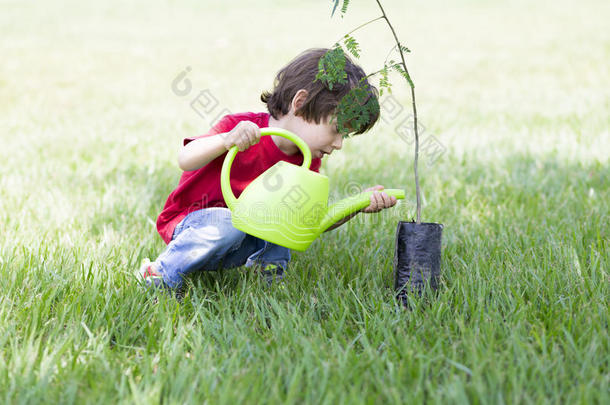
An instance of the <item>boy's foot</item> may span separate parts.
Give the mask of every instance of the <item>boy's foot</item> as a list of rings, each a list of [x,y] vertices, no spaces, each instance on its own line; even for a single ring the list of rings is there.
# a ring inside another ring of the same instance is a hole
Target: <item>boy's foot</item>
[[[153,287],[157,288],[161,287],[165,287],[162,275],[156,271],[152,262],[146,257],[142,262],[142,263],[138,271],[139,280],[144,282],[147,287]]]
[[[268,264],[260,270],[260,275],[267,287],[270,287],[274,282],[278,285],[283,285],[283,268],[277,265],[273,264]]]

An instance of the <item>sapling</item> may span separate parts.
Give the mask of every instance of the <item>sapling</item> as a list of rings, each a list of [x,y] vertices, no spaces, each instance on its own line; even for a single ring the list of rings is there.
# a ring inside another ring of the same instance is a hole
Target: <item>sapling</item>
[[[419,295],[427,283],[436,290],[440,271],[440,265],[442,225],[435,223],[421,223],[421,198],[418,168],[419,140],[418,121],[414,83],[407,66],[404,54],[411,52],[400,40],[380,0],[375,0],[381,15],[359,25],[334,43],[329,50],[320,60],[316,80],[322,80],[331,91],[334,85],[347,83],[347,76],[344,71],[346,52],[360,59],[361,47],[352,34],[368,25],[380,21],[385,22],[393,37],[393,43],[380,69],[366,76],[344,96],[337,107],[336,118],[339,130],[345,134],[355,131],[373,114],[379,113],[379,104],[377,99],[368,97],[367,87],[370,78],[377,77],[380,97],[385,91],[391,92],[392,83],[389,78],[390,72],[394,71],[404,78],[410,89],[415,150],[413,167],[416,193],[416,221],[399,221],[397,229],[394,263],[395,285],[398,299],[403,303],[407,304],[407,293],[411,291]],[[339,8],[342,17],[347,11],[349,0],[332,0],[333,6],[331,18]],[[389,59],[396,52],[401,60]]]

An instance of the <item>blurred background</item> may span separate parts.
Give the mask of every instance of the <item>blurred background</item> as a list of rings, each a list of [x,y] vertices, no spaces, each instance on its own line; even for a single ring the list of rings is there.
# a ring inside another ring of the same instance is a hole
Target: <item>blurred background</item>
[[[44,3],[1,0],[2,60],[0,67],[0,141],[0,217],[5,227],[27,238],[38,238],[41,232],[57,233],[57,238],[73,238],[85,229],[104,233],[116,242],[131,235],[120,215],[147,222],[145,236],[154,235],[153,221],[180,176],[175,157],[184,137],[205,133],[219,116],[228,112],[265,111],[259,93],[271,88],[275,74],[288,61],[306,48],[330,46],[347,32],[380,14],[374,1],[353,1],[346,14],[331,16],[332,1],[232,1],[145,1],[105,2],[55,1]],[[385,8],[403,43],[412,50],[406,60],[415,84],[423,140],[435,139],[434,148],[422,151],[420,168],[425,202],[440,207],[454,194],[448,184],[502,182],[500,177],[451,176],[455,167],[473,165],[482,169],[495,167],[502,176],[510,178],[511,166],[500,161],[516,156],[545,156],[563,164],[600,162],[606,169],[609,153],[610,58],[609,3],[605,1],[440,1],[384,1]],[[322,169],[341,192],[378,183],[391,187],[405,187],[412,197],[399,216],[413,216],[412,139],[400,132],[410,120],[410,96],[405,81],[393,75],[393,94],[382,98],[383,120],[371,133],[348,140],[343,150],[324,163]],[[363,49],[360,62],[367,72],[378,70],[393,45],[391,33],[381,20],[353,33]],[[441,223],[452,219],[425,216],[424,220]],[[518,181],[528,183],[527,172]],[[34,232],[18,232],[22,226]],[[544,168],[539,161],[532,170]]]
[[[353,1],[344,17],[338,12],[331,19],[331,1],[232,1],[145,1],[105,2],[55,1],[44,3],[1,0],[2,60],[0,67],[0,141],[0,220],[17,238],[36,239],[45,231],[70,240],[85,231],[102,232],[110,244],[132,235],[124,226],[128,216],[145,225],[144,236],[152,238],[156,216],[180,176],[175,157],[184,137],[205,133],[220,115],[228,112],[265,111],[259,93],[271,88],[276,71],[305,48],[329,46],[358,25],[379,15],[375,1]],[[606,170],[609,155],[610,33],[606,26],[610,13],[610,3],[603,1],[443,1],[384,1],[384,5],[403,43],[412,50],[406,60],[415,83],[423,140],[434,138],[436,146],[421,155],[421,174],[424,196],[432,214],[454,195],[449,184],[498,184],[511,176],[511,163],[501,163],[519,156],[542,157],[563,165],[598,162]],[[406,82],[393,75],[393,94],[382,99],[384,121],[368,134],[353,138],[322,167],[338,190],[380,183],[390,187],[405,187],[412,197],[399,216],[413,215],[412,140],[400,132],[410,117],[410,99]],[[363,49],[360,62],[367,72],[377,70],[393,45],[391,34],[382,20],[353,33]],[[533,167],[519,174],[518,181],[527,186],[532,170],[555,170],[536,160]],[[451,176],[456,166],[478,168],[477,175]],[[424,216],[430,222],[451,222],[451,218]],[[483,172],[496,167],[496,177],[485,178]],[[208,106],[198,111],[191,104],[198,100]],[[578,192],[585,196],[596,191],[587,186]],[[451,214],[470,215],[451,208]]]

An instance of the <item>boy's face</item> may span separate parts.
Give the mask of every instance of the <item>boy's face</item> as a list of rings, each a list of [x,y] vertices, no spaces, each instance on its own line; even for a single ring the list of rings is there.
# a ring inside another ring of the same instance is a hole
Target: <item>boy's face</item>
[[[314,122],[308,122],[299,116],[295,116],[291,122],[293,131],[306,142],[311,150],[313,158],[321,158],[326,154],[330,155],[335,150],[342,149],[343,135],[337,131],[336,120],[329,124],[330,117],[318,124]]]
[[[310,122],[306,121],[303,117],[295,115],[295,111],[302,106],[307,96],[307,91],[301,88],[293,98],[289,112],[277,120],[271,117],[269,122],[271,126],[277,126],[288,130],[296,134],[308,144],[312,154],[312,158],[321,158],[325,155],[330,155],[335,149],[341,149],[343,142],[343,135],[338,131],[336,119],[330,124],[331,116],[317,124],[314,121]],[[294,154],[298,150],[295,144],[289,143],[294,149]]]

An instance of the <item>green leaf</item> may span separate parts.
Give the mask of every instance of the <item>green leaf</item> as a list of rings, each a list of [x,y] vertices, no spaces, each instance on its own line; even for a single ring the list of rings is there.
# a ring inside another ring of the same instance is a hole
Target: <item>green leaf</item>
[[[349,3],[350,0],[343,0],[343,4],[342,5],[341,10],[342,18],[344,13],[346,13]],[[331,0],[334,4],[333,3],[333,8],[331,14],[331,18],[333,17],[336,10],[338,6],[339,2],[339,0]]]
[[[336,119],[339,130],[345,136],[350,133],[359,132],[371,120],[373,116],[379,114],[379,103],[377,97],[372,96],[370,90],[370,86],[366,83],[361,82],[359,85],[351,89],[340,101],[337,107]]]
[[[380,73],[379,85],[381,90],[383,90],[383,88],[387,88],[391,93],[391,83],[389,80],[389,67],[388,65],[384,65],[383,69],[381,69],[379,73]]]
[[[411,51],[405,46],[401,44],[399,46],[401,50],[405,53],[410,53]]]
[[[361,49],[358,43],[353,37],[348,34],[344,36],[344,43],[346,48],[355,58],[359,58]]]
[[[349,3],[350,0],[344,0],[343,3],[341,11],[343,13],[341,14],[345,14],[347,10]]]
[[[335,46],[324,54],[320,59],[318,65],[318,72],[316,75],[315,80],[319,80],[326,84],[331,91],[336,83],[343,84],[347,83],[347,74],[345,71],[346,58],[343,50],[337,43]]]
[[[391,66],[391,67],[404,77],[410,84],[412,83],[410,75],[404,70],[402,65],[399,63],[397,63]]]

